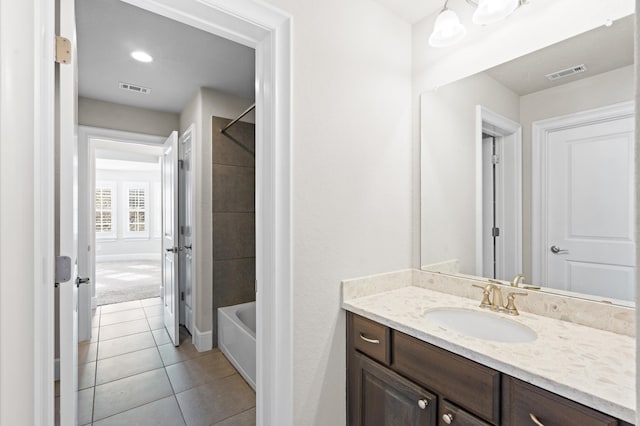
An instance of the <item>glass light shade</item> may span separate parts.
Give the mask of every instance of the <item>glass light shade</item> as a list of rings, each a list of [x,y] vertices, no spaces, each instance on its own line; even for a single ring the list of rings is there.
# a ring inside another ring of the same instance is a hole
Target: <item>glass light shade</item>
[[[445,47],[456,43],[462,39],[466,34],[466,29],[461,23],[456,13],[448,9],[444,9],[438,16],[434,25],[434,29],[429,39],[429,44],[434,47]]]
[[[472,19],[474,24],[481,25],[489,25],[504,19],[519,7],[519,0],[479,0],[478,8],[475,11]]]

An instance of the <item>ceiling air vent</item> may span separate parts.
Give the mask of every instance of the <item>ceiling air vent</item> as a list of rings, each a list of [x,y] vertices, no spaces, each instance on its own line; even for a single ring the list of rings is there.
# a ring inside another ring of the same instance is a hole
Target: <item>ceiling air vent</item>
[[[550,81],[554,81],[563,78],[580,73],[587,71],[586,65],[582,64],[577,66],[576,66],[565,69],[548,74],[546,76]]]
[[[125,90],[141,94],[150,94],[152,89],[144,87],[135,85],[133,85],[133,84],[120,82],[119,84],[119,88]]]

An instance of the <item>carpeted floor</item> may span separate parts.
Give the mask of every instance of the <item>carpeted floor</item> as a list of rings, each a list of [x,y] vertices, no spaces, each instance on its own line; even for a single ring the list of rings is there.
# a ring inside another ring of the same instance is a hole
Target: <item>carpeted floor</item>
[[[96,263],[96,293],[98,306],[136,300],[151,298],[160,296],[161,276],[161,265],[160,261],[121,261],[119,262],[100,262]]]

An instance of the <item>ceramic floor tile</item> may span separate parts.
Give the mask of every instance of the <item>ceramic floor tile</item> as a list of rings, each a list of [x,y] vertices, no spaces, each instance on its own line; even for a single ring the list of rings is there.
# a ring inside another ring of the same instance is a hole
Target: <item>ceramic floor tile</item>
[[[95,387],[94,417],[94,421],[100,420],[111,416],[167,397],[173,394],[168,378],[164,369],[160,368]]]
[[[254,408],[233,416],[227,419],[215,424],[214,426],[256,426],[256,412],[255,408]]]
[[[87,343],[82,343],[78,345],[78,364],[82,364],[96,361],[97,357],[97,351],[98,343],[94,343],[86,342]]]
[[[99,360],[97,364],[96,375],[96,384],[98,385],[159,368],[163,366],[162,361],[159,355],[156,347],[150,348],[113,357]]]
[[[138,309],[133,309],[106,314],[102,314],[100,320],[100,325],[103,326],[110,325],[123,322],[131,321],[145,318],[145,314],[143,308],[136,308]]]
[[[125,426],[134,425],[173,426],[180,426],[185,425],[183,418],[174,395],[166,398],[138,407],[93,423],[94,426]]]
[[[210,352],[198,352],[193,344],[186,342],[179,345],[181,346],[176,347],[171,343],[158,346],[162,360],[165,366],[169,365],[206,355]]]
[[[166,344],[171,343],[170,337],[169,336],[165,329],[163,328],[164,329],[153,330],[152,333],[155,341],[158,346]]]
[[[153,317],[148,317],[147,320],[151,329],[152,330],[163,329],[164,327],[164,317],[162,316],[155,316]]]
[[[159,297],[154,298],[144,299],[140,301],[143,307],[148,307],[152,306],[161,305],[162,303],[162,299]]]
[[[146,319],[139,320],[131,321],[100,327],[100,342],[111,339],[128,335],[136,334],[148,331],[150,330]]]
[[[92,422],[93,408],[94,388],[93,387],[78,391],[78,424],[83,425],[89,424]]]
[[[84,389],[95,386],[96,362],[89,362],[91,363],[79,364],[78,367],[78,389]]]
[[[98,349],[98,360],[120,355],[157,346],[150,331],[147,332],[130,335],[100,342]]]
[[[149,317],[162,316],[164,313],[164,308],[162,304],[158,305],[152,306],[147,306],[143,308],[148,318]]]
[[[176,397],[188,426],[205,425],[211,425],[243,412],[255,406],[255,393],[237,373],[231,376],[176,394]]]
[[[205,356],[174,364],[167,366],[166,370],[175,393],[179,393],[191,388],[222,378],[227,377],[237,372],[227,360],[222,353],[218,351],[209,354]]]
[[[135,300],[137,301],[132,301],[101,306],[101,315],[115,312],[127,310],[134,309],[142,307],[141,301]]]

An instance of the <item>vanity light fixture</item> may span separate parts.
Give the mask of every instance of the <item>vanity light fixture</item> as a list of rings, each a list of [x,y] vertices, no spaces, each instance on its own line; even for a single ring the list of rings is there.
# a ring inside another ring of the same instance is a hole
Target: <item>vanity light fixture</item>
[[[477,25],[489,25],[497,22],[507,17],[517,9],[520,4],[520,0],[479,0],[477,8],[473,15],[473,23]]]
[[[460,41],[466,35],[466,30],[464,26],[460,21],[458,15],[447,7],[449,0],[446,0],[443,8],[440,12],[434,25],[434,29],[429,39],[429,44],[434,47],[444,47],[452,45]],[[514,12],[518,7],[529,2],[529,0],[467,0],[465,1],[476,8],[472,18],[473,23],[479,25],[489,25],[504,19]]]
[[[130,54],[133,59],[134,59],[141,62],[146,63],[152,62],[153,60],[152,56],[145,52],[141,51],[134,51]]]
[[[466,34],[466,28],[462,25],[458,16],[455,12],[447,8],[448,0],[446,0],[443,8],[436,19],[433,32],[429,39],[429,44],[434,47],[445,47],[456,43],[462,39]]]

